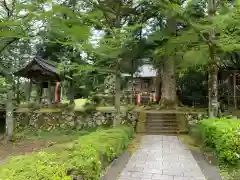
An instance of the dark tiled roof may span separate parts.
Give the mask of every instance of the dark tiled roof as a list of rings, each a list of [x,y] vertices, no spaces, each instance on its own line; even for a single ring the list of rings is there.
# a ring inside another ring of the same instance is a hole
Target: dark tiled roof
[[[60,74],[58,70],[57,66],[55,66],[51,64],[44,60],[35,58],[35,59],[31,61],[28,65],[18,71],[14,73],[17,76],[29,78],[34,79],[38,78],[35,76],[37,76],[43,79],[56,80],[60,80]],[[37,65],[37,70],[36,68]]]

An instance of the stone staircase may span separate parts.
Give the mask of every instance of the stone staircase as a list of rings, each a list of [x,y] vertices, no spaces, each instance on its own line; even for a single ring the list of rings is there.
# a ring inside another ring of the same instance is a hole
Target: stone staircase
[[[147,112],[146,115],[145,129],[147,134],[162,134],[177,135],[179,131],[178,122],[177,123],[176,113],[171,113],[153,112]]]

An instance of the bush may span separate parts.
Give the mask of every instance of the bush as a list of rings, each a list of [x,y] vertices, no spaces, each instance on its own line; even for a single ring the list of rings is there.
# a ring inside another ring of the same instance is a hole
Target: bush
[[[127,148],[133,134],[133,128],[125,126],[120,126],[115,128],[104,130],[106,129],[97,130],[97,131],[82,137],[81,137],[72,144],[71,145],[67,144],[64,146],[62,145],[55,148],[51,146],[52,151],[33,153],[33,154],[15,158],[11,160],[7,164],[2,166],[0,170],[0,179],[3,180],[29,179],[34,180],[69,180],[73,178],[87,180],[99,180],[101,176],[103,171],[115,158],[119,156],[122,151]]]
[[[240,134],[239,136],[238,131],[240,128],[240,122],[239,120],[235,120],[223,118],[217,119],[219,118],[215,118],[213,119],[205,119],[201,121],[200,126],[201,137],[205,144],[205,145],[209,146],[215,150],[217,156],[221,163],[222,162],[227,162],[231,164],[237,164],[239,160],[240,148]]]

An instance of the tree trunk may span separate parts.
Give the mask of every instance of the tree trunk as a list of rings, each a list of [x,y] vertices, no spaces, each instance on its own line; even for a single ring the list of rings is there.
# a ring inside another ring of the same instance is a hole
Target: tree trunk
[[[131,65],[132,68],[131,73],[131,91],[130,104],[133,104],[134,88],[134,74],[133,69],[134,65],[134,61],[132,58]]]
[[[133,72],[131,75],[131,91],[130,104],[134,104],[133,100],[134,92],[134,81]]]
[[[69,94],[69,98],[70,104],[74,104],[74,84],[72,83],[74,83],[72,79],[70,82],[70,84],[69,91],[70,89]]]
[[[7,95],[6,110],[6,141],[10,141],[13,140],[14,130],[14,126],[13,111],[13,92],[11,91],[9,91]]]
[[[214,117],[218,115],[218,76],[218,71],[216,57],[216,47],[214,43],[214,41],[216,38],[215,32],[215,28],[213,27],[209,33],[209,57],[210,55],[208,69],[209,76],[208,81],[209,89],[208,87],[209,93],[208,92],[209,97],[209,117]],[[214,17],[216,14],[216,0],[208,0],[208,14],[210,17]]]
[[[20,103],[20,79],[21,78],[17,77],[17,81],[16,92],[16,100],[19,105]]]
[[[113,126],[118,126],[116,125],[120,124],[120,97],[121,91],[120,93],[121,89],[121,78],[119,73],[117,72],[115,76],[115,102],[116,114],[116,118],[114,119]]]
[[[177,102],[176,87],[175,68],[175,63],[173,57],[171,57],[165,61],[162,71],[162,90],[161,88],[162,93],[160,103],[161,106],[165,108],[176,108],[178,104]]]
[[[208,82],[209,86],[209,117],[216,117],[218,114],[218,80],[218,70],[215,57],[216,56],[214,52],[211,50],[215,48],[213,48],[209,47],[210,53],[210,54],[209,73],[209,80],[208,78],[209,84]]]
[[[155,83],[156,87],[156,99],[158,103],[159,103],[159,102],[161,95],[161,75],[160,70],[158,70],[156,79]]]

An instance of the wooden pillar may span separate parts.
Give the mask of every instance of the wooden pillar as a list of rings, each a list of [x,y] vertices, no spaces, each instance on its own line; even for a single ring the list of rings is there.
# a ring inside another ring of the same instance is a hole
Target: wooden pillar
[[[16,92],[16,100],[19,105],[20,103],[20,79],[21,78],[17,77],[17,81]]]
[[[48,81],[48,90],[47,94],[48,98],[47,97],[48,101],[48,104],[51,104],[52,102],[52,94],[51,87],[51,83],[52,82]]]
[[[30,79],[30,80],[27,92],[27,96],[26,101],[30,101],[31,97],[32,85],[32,79]]]
[[[13,139],[14,124],[13,115],[13,92],[10,90],[7,95],[6,108],[6,141],[9,141]]]
[[[236,95],[236,74],[234,71],[233,78],[233,82],[234,86],[233,91],[234,103],[234,107],[237,108],[237,104]]]
[[[39,88],[38,100],[37,100],[40,105],[41,103],[41,102],[43,94],[43,85],[44,84],[40,83]]]
[[[61,83],[60,90],[60,101],[62,102],[64,99],[64,81],[65,83],[64,79]]]

